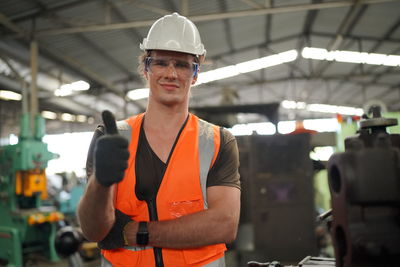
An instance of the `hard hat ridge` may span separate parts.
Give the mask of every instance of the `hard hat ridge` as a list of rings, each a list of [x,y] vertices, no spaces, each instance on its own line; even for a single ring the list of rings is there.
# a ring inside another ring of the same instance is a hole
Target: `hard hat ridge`
[[[205,56],[206,51],[201,41],[200,35],[197,28],[193,22],[175,12],[175,13],[165,16],[157,20],[151,27],[146,38],[145,37],[139,47],[143,50],[165,50],[181,52],[192,54],[199,56]]]

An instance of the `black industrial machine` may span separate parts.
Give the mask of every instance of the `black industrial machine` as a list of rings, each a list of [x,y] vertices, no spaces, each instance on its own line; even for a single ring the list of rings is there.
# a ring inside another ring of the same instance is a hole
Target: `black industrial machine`
[[[372,118],[365,117],[360,123],[358,134],[345,140],[345,152],[334,154],[328,162],[329,183],[332,202],[332,219],[331,232],[335,250],[336,267],[371,267],[400,266],[400,138],[400,134],[388,134],[386,128],[397,124],[397,119],[382,118],[379,107],[372,107]]]
[[[253,236],[253,240],[246,240],[252,243],[245,251],[240,251],[240,258],[243,266],[248,260],[264,261],[268,259],[274,259],[289,263],[297,263],[307,255],[315,255],[317,251],[317,243],[315,235],[315,215],[312,160],[308,157],[311,149],[310,140],[312,135],[304,133],[302,134],[264,136],[266,135],[237,136],[240,155],[240,169],[242,185],[242,201],[241,220],[237,247],[239,251],[244,246],[241,242],[249,236]],[[245,226],[250,226],[244,234]]]

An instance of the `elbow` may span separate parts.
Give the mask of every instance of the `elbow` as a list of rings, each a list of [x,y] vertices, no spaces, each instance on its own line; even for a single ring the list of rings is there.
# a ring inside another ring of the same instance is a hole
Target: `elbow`
[[[87,216],[83,210],[78,207],[77,217],[83,235],[88,241],[95,242],[99,242],[104,239],[112,227],[114,223],[114,217],[106,218],[102,218],[103,223],[96,223],[99,221],[92,218],[90,217],[92,216]]]
[[[223,238],[224,240],[223,242],[228,244],[232,243],[236,240],[238,228],[238,221],[235,219],[231,219],[228,223],[224,224],[224,234]]]
[[[235,229],[230,231],[226,234],[224,243],[225,243],[229,244],[234,242],[236,240],[237,234],[237,228]]]
[[[105,238],[112,227],[112,224],[105,224],[97,226],[94,225],[90,222],[84,222],[80,221],[80,225],[82,232],[83,236],[89,241],[94,242],[99,242]]]
[[[99,242],[104,239],[104,237],[107,235],[99,235],[98,231],[97,233],[84,228],[85,227],[81,227],[83,235],[88,241],[93,242]]]

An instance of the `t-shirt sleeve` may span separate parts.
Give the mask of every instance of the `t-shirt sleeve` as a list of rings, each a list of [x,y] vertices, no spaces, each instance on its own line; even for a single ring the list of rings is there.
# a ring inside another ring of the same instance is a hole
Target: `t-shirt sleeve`
[[[221,141],[220,150],[218,154],[215,162],[208,174],[207,181],[207,187],[214,186],[230,186],[235,187],[240,189],[239,161],[239,154],[236,139],[227,129],[221,128]]]
[[[94,170],[94,150],[97,139],[103,135],[104,135],[104,126],[100,125],[99,124],[95,130],[90,144],[87,156],[86,165],[86,171],[87,179],[93,174]]]

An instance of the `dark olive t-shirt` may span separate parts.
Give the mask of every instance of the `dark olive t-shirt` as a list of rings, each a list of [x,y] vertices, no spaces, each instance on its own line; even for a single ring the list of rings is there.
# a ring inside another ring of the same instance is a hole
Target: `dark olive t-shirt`
[[[135,168],[138,182],[135,192],[139,199],[154,196],[157,192],[167,166],[168,161],[164,164],[154,152],[148,142],[142,125],[140,131],[139,141],[136,156],[136,164]],[[239,155],[236,140],[232,134],[224,128],[221,128],[221,145],[215,162],[209,171],[207,178],[207,187],[214,186],[232,186],[240,189],[240,178],[238,170],[239,166]],[[104,126],[98,126],[95,131],[89,149],[86,166],[86,170],[88,178],[93,172],[93,155],[95,144],[97,139],[104,134]],[[181,130],[178,135],[177,141],[179,137]],[[172,149],[173,152],[175,144]],[[185,125],[181,128],[183,129]]]

